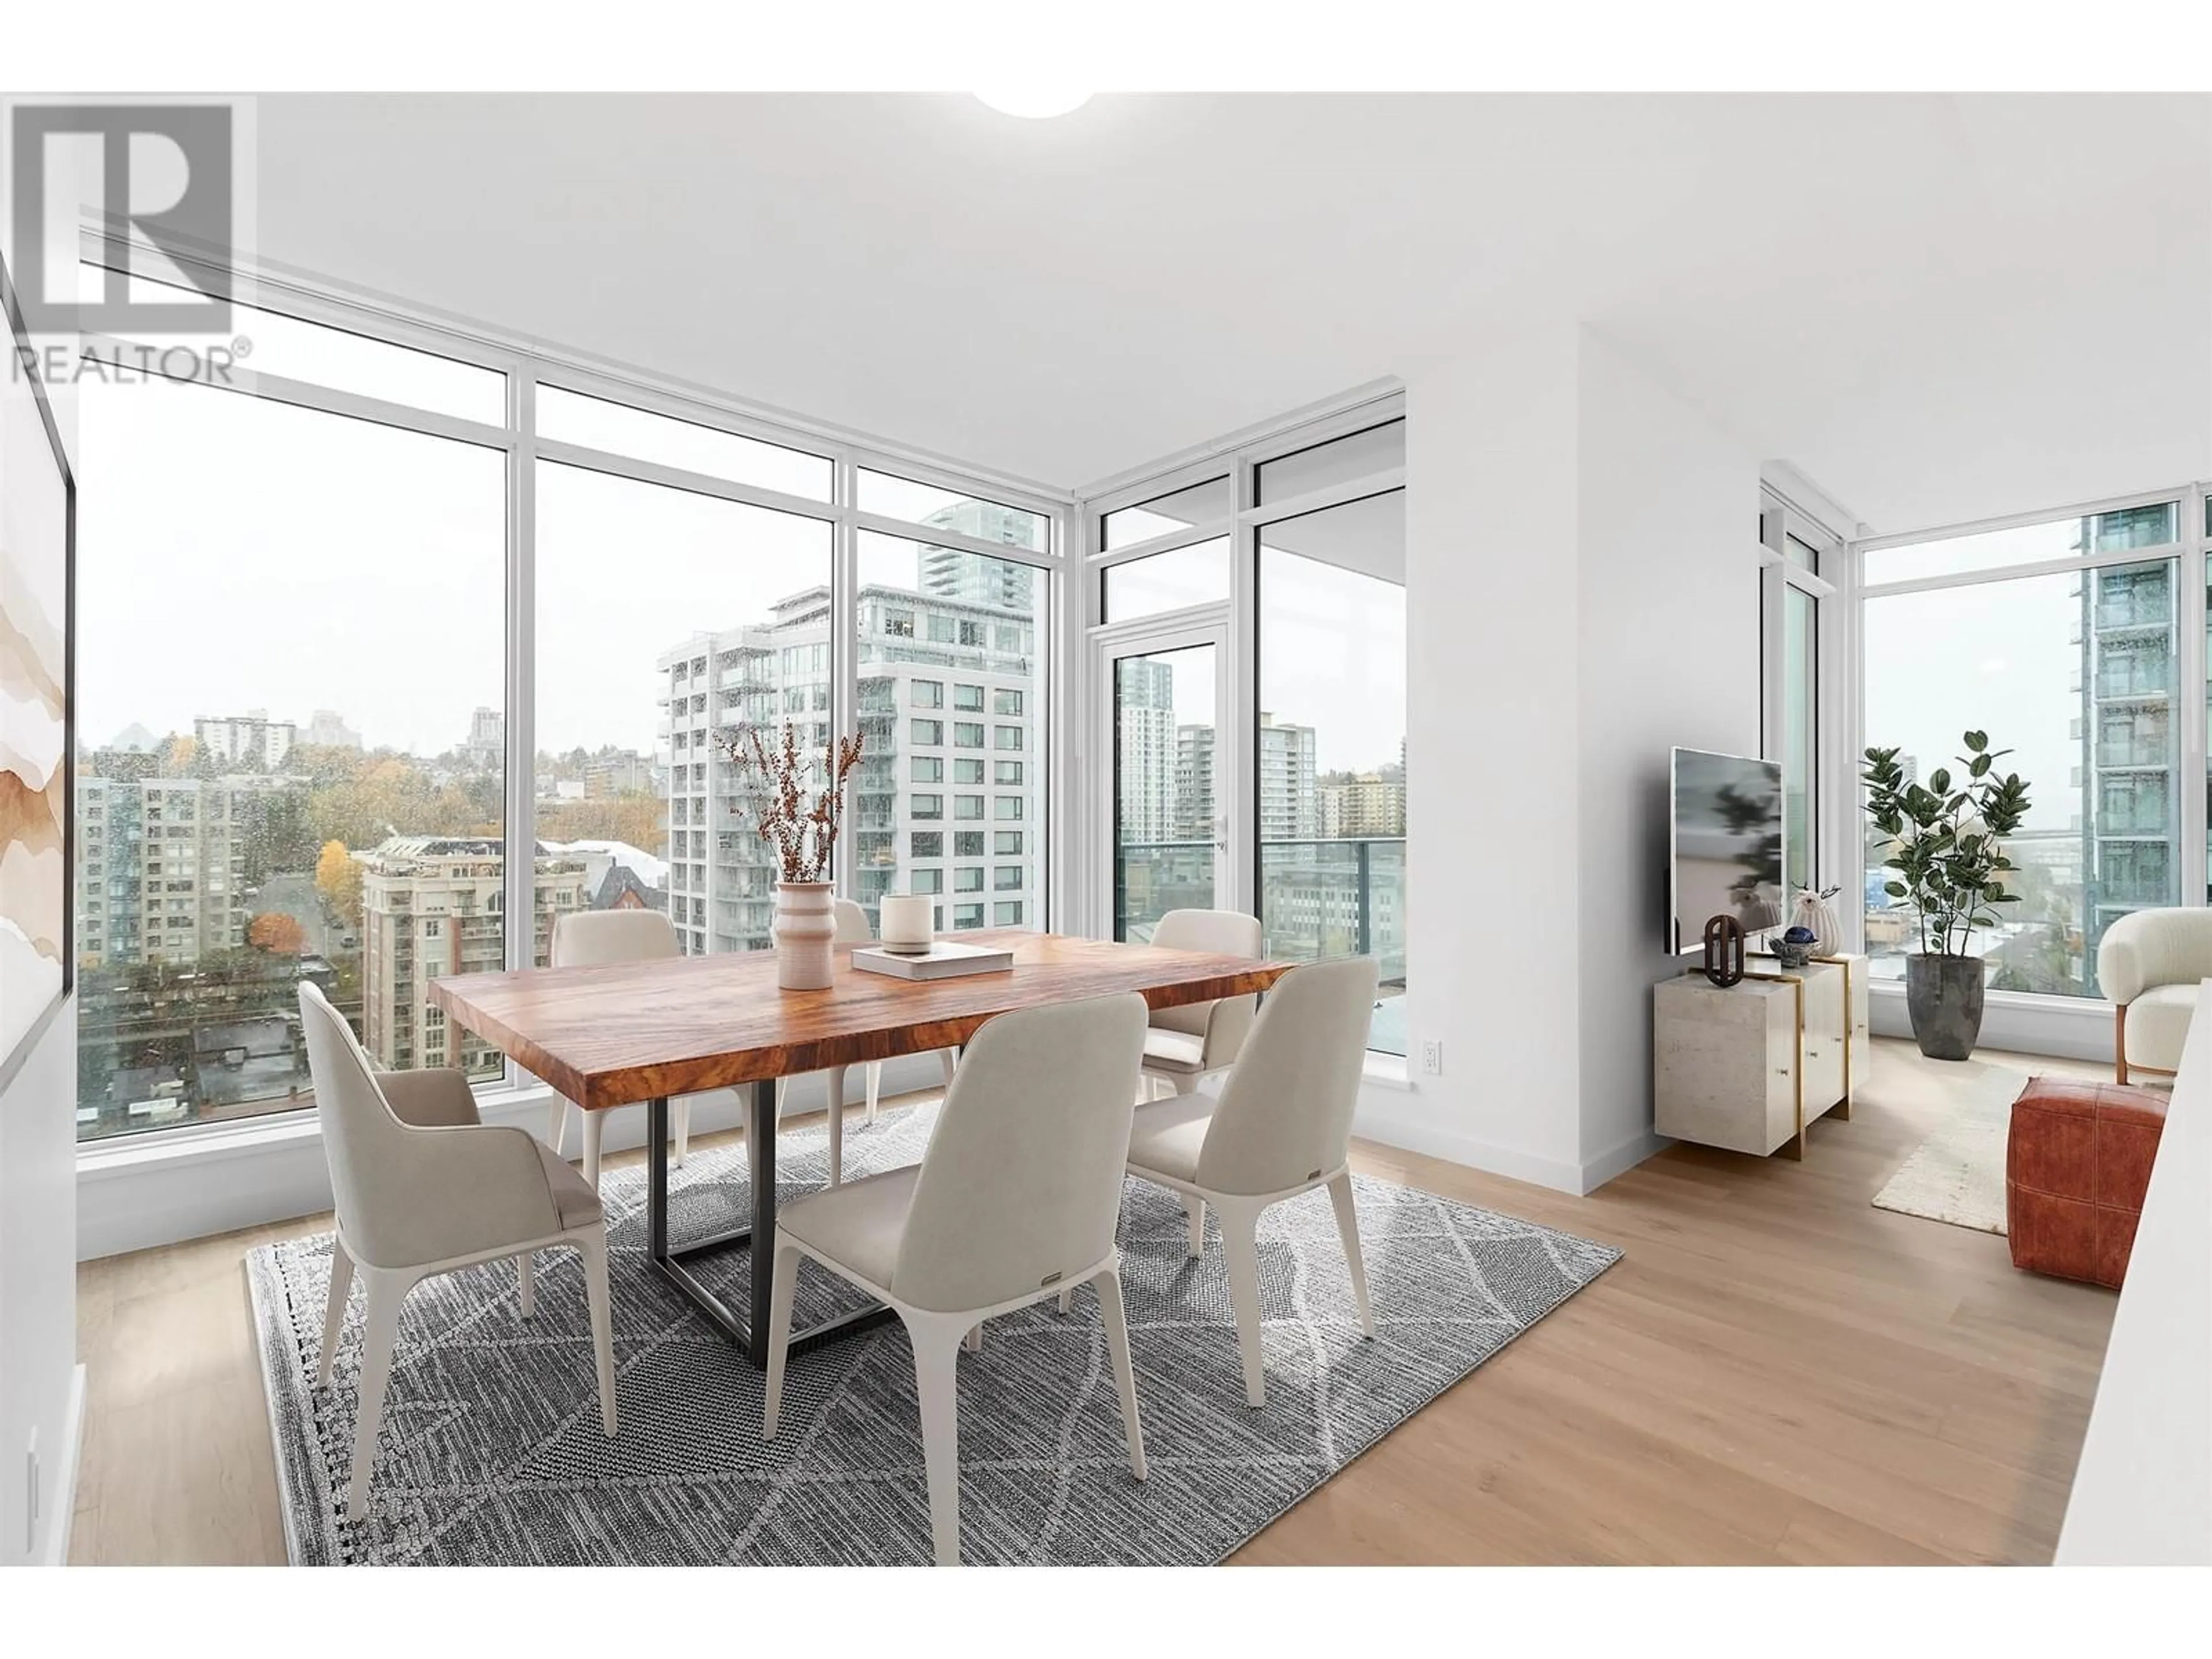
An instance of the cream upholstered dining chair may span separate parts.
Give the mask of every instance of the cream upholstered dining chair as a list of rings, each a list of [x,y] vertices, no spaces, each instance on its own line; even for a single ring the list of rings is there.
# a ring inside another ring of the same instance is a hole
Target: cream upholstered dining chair
[[[526,1318],[534,1312],[533,1254],[553,1248],[574,1248],[582,1257],[603,1426],[610,1437],[617,1431],[605,1223],[598,1197],[569,1167],[524,1129],[482,1126],[465,1074],[453,1068],[378,1074],[345,1023],[313,984],[302,982],[299,999],[318,1115],[335,1200],[336,1235],[317,1384],[328,1384],[353,1279],[362,1279],[368,1302],[347,1516],[358,1520],[365,1512],[402,1304],[413,1286],[425,1279],[492,1261],[519,1257],[520,1307]]]
[[[1374,1327],[1354,1212],[1348,1145],[1379,972],[1373,958],[1350,957],[1292,968],[1275,982],[1218,1097],[1202,1093],[1178,1096],[1136,1109],[1128,1161],[1129,1172],[1183,1194],[1191,1219],[1190,1255],[1202,1255],[1204,1206],[1211,1205],[1218,1215],[1248,1399],[1253,1407],[1266,1403],[1255,1229],[1264,1209],[1323,1185],[1329,1188],[1363,1333],[1371,1339]]]
[[[2142,910],[2122,915],[2106,928],[2098,946],[2097,973],[2100,992],[2115,1007],[2114,1039],[2116,1081],[2129,1083],[2131,1070],[2165,1073],[2178,1073],[2201,981],[2212,977],[2212,909],[2173,908]]]
[[[915,1363],[934,1556],[939,1565],[957,1565],[959,1550],[957,1356],[964,1337],[984,1320],[1054,1297],[1063,1284],[1097,1283],[1134,1479],[1146,1474],[1115,1242],[1146,1011],[1141,997],[1123,994],[1006,1013],[987,1023],[968,1046],[921,1164],[799,1198],[778,1212],[763,1434],[772,1440],[777,1431],[797,1273],[804,1255],[890,1304],[905,1324]]]
[[[1202,1077],[1232,1065],[1255,1018],[1257,997],[1248,995],[1152,1011],[1149,1018],[1143,1073],[1147,1085],[1165,1084],[1174,1093],[1188,1093]],[[1163,948],[1257,958],[1262,952],[1262,929],[1256,917],[1232,911],[1189,908],[1166,912],[1156,925],[1152,944]]]
[[[845,1067],[836,1067],[826,1074],[826,1103],[836,1109],[828,1110],[830,1185],[836,1186],[842,1181],[842,1151]],[[874,936],[864,909],[856,901],[838,897],[833,901],[836,930],[832,945],[848,946],[871,943]],[[872,1125],[877,1121],[882,1067],[881,1060],[865,1061],[866,1122]],[[947,1089],[953,1079],[958,1049],[939,1050]],[[775,1107],[780,1121],[792,1079],[788,1076],[777,1079]]]
[[[671,919],[663,912],[639,908],[563,913],[556,919],[550,946],[550,965],[556,968],[598,966],[670,958],[680,955],[680,945]],[[582,1165],[584,1180],[595,1190],[599,1183],[605,1113],[576,1108],[582,1119]],[[689,1099],[679,1097],[671,1102],[674,1162],[680,1167],[687,1156],[690,1121]],[[564,1150],[566,1121],[570,1103],[556,1093],[552,1097],[547,1140],[556,1155]]]

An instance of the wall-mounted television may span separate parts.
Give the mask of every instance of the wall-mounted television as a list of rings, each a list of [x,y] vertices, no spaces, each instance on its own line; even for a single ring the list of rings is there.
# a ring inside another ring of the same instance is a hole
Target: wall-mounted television
[[[1714,915],[1733,915],[1753,936],[1783,926],[1784,897],[1783,868],[1784,823],[1783,784],[1780,763],[1678,747],[1672,750],[1668,950],[1676,952],[1701,949],[1705,927]]]

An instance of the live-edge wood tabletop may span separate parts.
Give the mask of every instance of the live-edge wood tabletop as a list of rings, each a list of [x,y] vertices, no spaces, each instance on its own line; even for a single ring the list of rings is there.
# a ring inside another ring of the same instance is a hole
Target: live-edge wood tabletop
[[[1155,1009],[1265,991],[1292,964],[1013,930],[961,933],[959,942],[1008,947],[1015,957],[1012,971],[912,981],[853,968],[848,948],[836,951],[833,986],[819,992],[779,989],[773,951],[677,957],[639,963],[458,975],[433,981],[429,997],[449,1018],[589,1110],[963,1045],[990,1018],[1010,1011],[1101,995],[1136,991]]]

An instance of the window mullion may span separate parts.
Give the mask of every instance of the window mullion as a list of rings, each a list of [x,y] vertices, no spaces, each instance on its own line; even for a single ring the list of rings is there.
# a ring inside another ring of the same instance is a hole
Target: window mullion
[[[833,684],[831,723],[832,732],[849,734],[859,732],[858,672],[859,657],[857,463],[848,452],[837,459],[833,493],[839,509],[833,537],[830,615],[828,634]],[[859,777],[851,779],[835,852],[835,887],[839,895],[859,902],[856,810]]]
[[[508,467],[507,529],[506,774],[507,829],[505,960],[510,969],[534,966],[536,807],[534,789],[536,651],[535,374],[526,364],[509,378],[509,424],[515,435]]]
[[[2179,798],[2177,855],[2180,864],[2181,902],[2185,906],[2202,906],[2212,901],[2212,868],[2208,868],[2208,806],[2212,805],[2212,766],[2208,766],[2208,690],[2212,689],[2212,663],[2208,663],[2208,586],[2212,575],[2212,536],[2208,536],[2206,493],[2201,489],[2184,498],[2183,509],[2191,520],[2185,529],[2185,551],[2176,561],[2180,590],[2176,615],[2178,635],[2173,677],[2179,751],[2175,789]]]

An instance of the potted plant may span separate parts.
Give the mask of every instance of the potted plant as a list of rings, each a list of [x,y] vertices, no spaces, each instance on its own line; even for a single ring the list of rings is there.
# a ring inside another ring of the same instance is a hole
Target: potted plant
[[[2015,867],[2001,851],[2002,840],[2018,828],[2031,805],[2026,784],[2016,774],[1997,775],[1995,763],[2011,750],[1990,751],[1985,732],[1965,732],[1960,776],[1939,767],[1923,784],[1905,779],[1895,748],[1869,747],[1865,754],[1866,812],[1886,841],[1883,860],[1895,872],[1884,891],[1914,906],[1919,915],[1922,949],[1906,958],[1908,1007],[1916,1040],[1923,1054],[1935,1059],[1966,1060],[1975,1046],[1983,1015],[1985,987],[1983,957],[1967,953],[1974,928],[1996,923],[1995,906],[2017,902],[2019,896],[2005,890],[2001,877]]]
[[[848,775],[861,757],[860,736],[834,739],[825,745],[823,787],[808,793],[808,760],[800,749],[796,727],[786,722],[779,744],[768,744],[757,726],[715,735],[716,746],[739,772],[741,799],[732,803],[733,812],[750,804],[759,837],[771,846],[779,873],[774,933],[780,988],[823,990],[833,983],[831,945],[836,933],[830,875]]]

